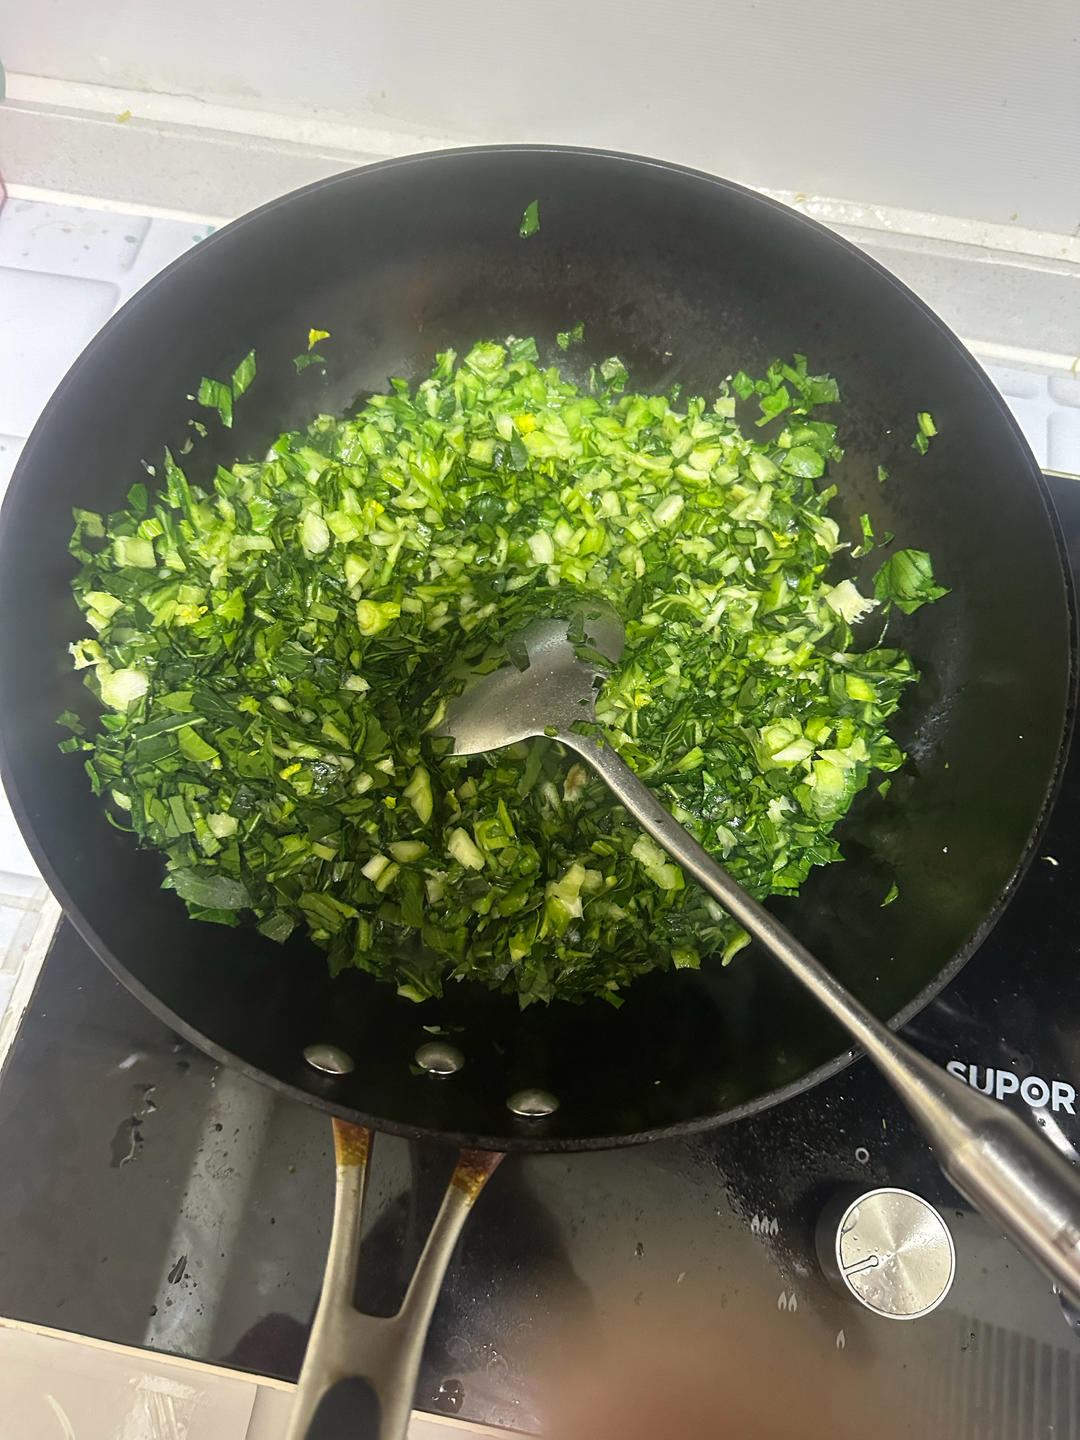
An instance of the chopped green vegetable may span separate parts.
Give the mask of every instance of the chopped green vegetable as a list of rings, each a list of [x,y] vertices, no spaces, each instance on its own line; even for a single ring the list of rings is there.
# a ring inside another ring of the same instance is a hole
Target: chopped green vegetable
[[[584,322],[579,322],[569,330],[556,333],[556,342],[564,352],[573,344],[580,343],[584,336]]]
[[[308,350],[312,351],[317,343],[321,340],[331,338],[331,332],[324,330],[311,328],[308,334]]]
[[[884,908],[895,901],[899,895],[898,885],[894,882],[881,903],[881,908]]]
[[[247,354],[234,371],[231,378],[231,385],[233,401],[237,400],[249,387],[256,375],[256,362],[254,349]]]
[[[879,569],[874,580],[875,598],[887,604],[895,603],[904,613],[911,614],[924,604],[937,600],[949,593],[947,589],[936,585],[934,581],[931,559],[927,552],[909,549],[896,551]]]
[[[244,885],[219,874],[203,874],[193,869],[175,868],[170,873],[167,883],[186,901],[201,908],[240,910],[251,903]]]
[[[797,445],[787,450],[780,462],[781,468],[792,474],[806,478],[818,478],[825,472],[825,458],[820,449],[810,445]]]
[[[204,377],[201,381],[197,395],[198,403],[208,408],[212,408],[217,410],[223,424],[227,427],[232,427],[233,395],[230,386],[222,382]]]
[[[921,412],[917,415],[918,429],[912,443],[912,447],[916,449],[920,454],[926,454],[929,448],[931,440],[938,433],[936,425],[932,416],[929,412]]]
[[[522,238],[529,238],[540,230],[540,224],[538,206],[538,200],[533,200],[526,208],[522,217],[519,229],[519,233]]]
[[[628,378],[627,369],[619,357],[614,356],[603,361],[599,367],[599,372],[601,376],[607,383],[609,389],[613,391],[624,391]]]
[[[325,363],[325,359],[322,355],[315,353],[305,353],[297,356],[293,358],[293,363],[298,374],[301,373],[311,365]]]
[[[756,422],[759,428],[784,411],[790,408],[791,398],[786,386],[780,385],[775,389],[762,395],[759,403],[762,413],[761,418]]]
[[[116,822],[165,855],[166,880],[197,917],[230,924],[249,909],[263,935],[283,941],[299,926],[327,951],[331,971],[360,966],[418,1001],[463,978],[534,1000],[602,998],[613,1004],[637,974],[733,957],[746,934],[635,826],[581,762],[544,737],[490,756],[455,758],[433,731],[469,669],[496,665],[524,623],[585,595],[603,594],[626,620],[626,654],[597,697],[599,729],[677,818],[757,896],[795,893],[812,866],[840,858],[832,828],[874,774],[894,771],[904,761],[886,726],[916,670],[897,649],[854,647],[851,628],[881,601],[911,608],[941,594],[922,552],[901,551],[879,570],[873,600],[853,580],[825,578],[842,540],[819,477],[842,456],[835,430],[814,408],[838,399],[832,379],[809,374],[804,356],[753,379],[740,372],[713,401],[629,392],[626,367],[614,356],[597,367],[591,394],[542,367],[531,338],[440,354],[431,375],[413,389],[399,380],[343,420],[319,415],[305,431],[279,435],[263,460],[219,468],[209,489],[193,483],[167,452],[157,494],[133,487],[127,507],[105,518],[78,510],[71,550],[82,566],[73,587],[92,634],[73,647],[73,661],[106,709],[88,738],[69,712],[67,741]],[[740,428],[735,405],[755,395],[774,426]]]
[[[875,547],[875,534],[868,514],[864,513],[860,516],[860,526],[863,538],[861,543],[854,548],[852,552],[853,558],[859,558],[871,552]]]

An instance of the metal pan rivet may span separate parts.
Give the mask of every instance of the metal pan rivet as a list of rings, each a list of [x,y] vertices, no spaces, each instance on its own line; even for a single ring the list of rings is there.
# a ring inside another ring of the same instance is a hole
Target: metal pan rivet
[[[526,1118],[540,1118],[554,1113],[559,1107],[559,1100],[547,1091],[531,1088],[521,1090],[510,1096],[506,1103],[509,1110],[516,1115]]]
[[[415,1053],[416,1064],[430,1074],[441,1077],[452,1075],[462,1069],[465,1063],[465,1058],[462,1052],[454,1045],[438,1041],[433,1041],[421,1045]]]
[[[318,1071],[332,1075],[344,1075],[354,1070],[355,1063],[352,1057],[340,1047],[326,1043],[316,1043],[306,1046],[303,1053],[308,1064]]]

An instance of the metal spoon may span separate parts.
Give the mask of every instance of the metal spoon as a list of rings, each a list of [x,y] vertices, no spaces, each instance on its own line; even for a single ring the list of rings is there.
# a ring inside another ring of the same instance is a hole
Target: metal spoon
[[[619,661],[625,641],[621,622],[606,606],[579,608],[574,617],[536,621],[520,636],[528,666],[508,665],[477,679],[449,704],[437,732],[453,738],[455,755],[478,754],[546,734],[572,750],[597,772],[632,817],[708,892],[793,974],[864,1049],[925,1131],[944,1173],[962,1195],[1039,1267],[1074,1303],[1080,1303],[1080,1173],[1012,1112],[953,1077],[896,1036],[845,989],[763,906],[750,896],[666,810],[610,745],[574,729],[582,721],[595,723],[595,696],[608,667],[601,660]],[[582,634],[590,648],[587,658],[578,658]]]

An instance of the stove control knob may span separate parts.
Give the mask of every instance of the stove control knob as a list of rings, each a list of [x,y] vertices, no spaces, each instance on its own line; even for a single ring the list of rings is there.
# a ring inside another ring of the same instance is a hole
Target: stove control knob
[[[938,1211],[924,1199],[910,1191],[889,1187],[839,1197],[824,1213],[817,1232],[817,1249],[822,1268],[835,1285],[877,1315],[893,1319],[916,1319],[933,1311],[947,1296],[955,1274],[955,1251],[950,1231]]]

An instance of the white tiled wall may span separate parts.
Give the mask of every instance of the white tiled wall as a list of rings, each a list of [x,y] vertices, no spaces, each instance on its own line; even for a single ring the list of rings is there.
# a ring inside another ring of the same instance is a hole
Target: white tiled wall
[[[1080,472],[1080,375],[1049,375],[997,365],[987,365],[988,371],[1007,401],[1038,459],[1044,467],[1075,474]]]
[[[38,413],[72,361],[110,315],[145,282],[214,229],[210,225],[11,198],[0,212],[0,499]],[[12,1016],[4,1014],[12,993],[26,998],[25,958],[43,953],[39,922],[47,895],[5,800],[0,793],[0,1062],[12,1029]],[[1052,376],[993,364],[986,366],[1008,400],[1042,465],[1080,474],[1080,378],[1062,374]],[[924,295],[932,305],[943,297]]]
[[[1077,226],[1080,185],[1077,96],[1077,1],[909,0],[888,5],[842,0],[809,9],[797,0],[736,4],[684,0],[667,7],[643,0],[548,0],[542,7],[496,0],[419,0],[397,5],[368,0],[310,0],[298,10],[292,0],[236,0],[214,7],[212,36],[187,18],[203,12],[160,3],[118,4],[116,0],[25,1],[4,6],[3,58],[8,71],[122,88],[102,119],[134,145],[146,91],[151,101],[183,97],[289,121],[297,139],[318,118],[473,142],[542,141],[596,146],[661,156],[771,188],[848,197],[1069,233]],[[182,176],[189,194],[203,177]],[[135,115],[117,126],[126,106]]]
[[[116,308],[157,272],[208,233],[211,227],[10,198],[0,213],[0,447],[0,464],[10,472],[18,447],[30,431],[47,399],[74,359]]]

